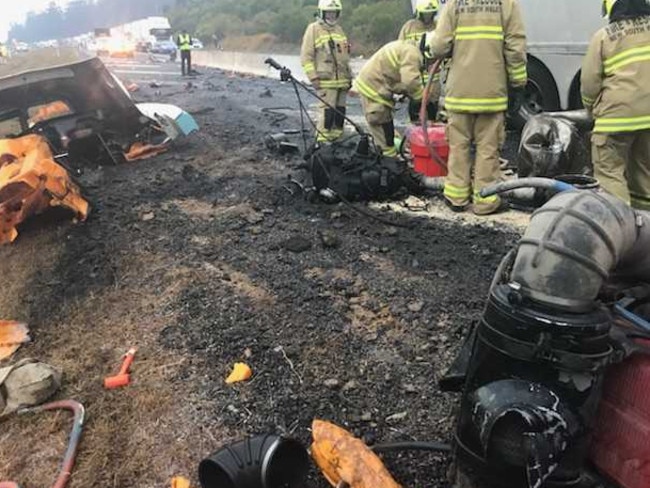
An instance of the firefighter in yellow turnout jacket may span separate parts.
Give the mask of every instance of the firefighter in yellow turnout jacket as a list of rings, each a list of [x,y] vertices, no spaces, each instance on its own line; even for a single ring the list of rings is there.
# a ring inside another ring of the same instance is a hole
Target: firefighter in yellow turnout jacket
[[[439,0],[418,0],[416,4],[415,18],[409,20],[404,24],[399,33],[398,40],[408,40],[413,41],[417,44],[426,33],[434,31],[436,26],[435,21],[435,17],[439,8]]]
[[[447,79],[445,104],[448,114],[448,136],[450,147],[449,172],[445,182],[444,196],[453,210],[462,211],[473,201],[473,209],[476,214],[485,215],[498,211],[502,205],[498,196],[482,198],[479,193],[484,188],[498,181],[500,176],[499,165],[500,150],[505,138],[505,113],[508,108],[508,85],[521,92],[527,81],[525,30],[518,0],[487,1],[483,0],[449,0],[443,9],[431,42],[431,53],[435,58],[452,57],[449,75]],[[471,148],[472,142],[476,147],[476,156],[473,184],[471,177],[472,171]]]
[[[304,71],[320,97],[328,103],[331,107],[321,103],[321,113],[319,118],[317,140],[321,142],[331,142],[341,137],[343,133],[347,93],[351,86],[352,75],[349,64],[350,58],[350,45],[344,31],[338,24],[338,19],[342,10],[341,0],[319,0],[318,8],[319,12],[319,19],[308,26],[303,37],[301,53],[301,63]]]
[[[592,40],[582,67],[581,84],[583,104],[593,113],[595,124],[592,139],[592,154],[595,176],[605,190],[639,209],[650,210],[650,5],[644,0],[605,0],[604,12],[609,19],[610,24],[597,32]]]
[[[436,26],[435,19],[439,9],[439,0],[418,0],[416,4],[415,13],[415,18],[409,20],[404,24],[399,33],[398,40],[412,41],[416,46],[421,42],[422,38],[428,34],[434,31]],[[430,96],[430,102],[428,108],[428,120],[435,120],[438,107],[438,102],[441,92],[440,75],[440,71],[435,74]],[[422,73],[422,80],[423,86],[427,84],[428,80],[428,75],[425,68]],[[416,119],[417,111],[411,110],[410,115],[413,123]]]
[[[359,93],[365,118],[369,127],[369,131],[376,143],[386,156],[396,157],[398,153],[395,143],[395,132],[393,119],[394,103],[393,95],[404,95],[408,97],[415,103],[420,103],[423,95],[423,88],[421,78],[421,72],[425,59],[421,49],[411,42],[398,40],[387,44],[374,54],[363,67],[354,82],[355,90]]]

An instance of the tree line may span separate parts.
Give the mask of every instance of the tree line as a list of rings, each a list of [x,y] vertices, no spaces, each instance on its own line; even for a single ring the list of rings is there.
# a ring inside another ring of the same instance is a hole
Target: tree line
[[[75,0],[62,9],[52,1],[44,12],[29,12],[25,23],[13,25],[8,38],[28,42],[68,38],[92,31],[96,28],[113,26],[153,15],[168,15],[174,30],[186,29],[206,41],[225,38],[271,34],[281,43],[298,44],[307,24],[313,20],[318,0],[87,0]],[[344,8],[341,22],[354,46],[375,47],[396,38],[401,25],[411,14],[411,0],[343,0]]]
[[[173,26],[188,29],[203,39],[249,36],[266,33],[274,35],[281,43],[298,44],[302,38],[306,25],[314,20],[318,0],[176,0],[175,6],[168,11]],[[340,21],[354,46],[375,47],[395,39],[403,22],[412,15],[410,0],[343,0],[343,14]]]
[[[90,32],[97,28],[105,28],[115,26],[142,18],[155,15],[164,15],[167,10],[174,5],[174,0],[74,0],[63,9],[52,0],[43,12],[28,12],[25,23],[19,24],[14,24],[9,31],[8,38],[30,43],[49,40],[66,39]]]

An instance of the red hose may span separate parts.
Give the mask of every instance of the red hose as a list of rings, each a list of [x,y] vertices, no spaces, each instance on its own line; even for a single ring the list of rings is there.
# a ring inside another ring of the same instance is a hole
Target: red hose
[[[430,142],[428,131],[428,126],[427,107],[429,102],[431,89],[433,84],[435,75],[439,70],[443,60],[441,59],[435,61],[428,71],[428,79],[423,92],[423,96],[419,115],[422,126],[424,142],[429,151],[431,158],[437,162],[443,168],[447,169],[447,165],[437,153],[437,152]]]
[[[74,415],[74,422],[67,449],[59,474],[52,488],[65,488],[69,480],[76,458],[77,451],[82,432],[85,415],[85,409],[81,403],[71,400],[64,400],[50,403],[37,407],[20,411],[19,414],[30,413],[36,413],[44,411],[61,410],[70,410]],[[0,482],[0,488],[20,488],[19,485],[13,482]]]

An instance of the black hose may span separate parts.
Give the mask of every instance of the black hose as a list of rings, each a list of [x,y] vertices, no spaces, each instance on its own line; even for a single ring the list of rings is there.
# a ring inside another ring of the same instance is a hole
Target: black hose
[[[378,453],[396,452],[405,451],[417,451],[440,452],[451,452],[453,447],[449,444],[438,442],[410,441],[408,442],[401,442],[380,444],[372,447],[373,452]]]
[[[360,135],[365,135],[365,132],[352,120],[344,113],[340,111],[335,107],[330,104],[316,93],[311,90],[303,83],[294,77],[289,69],[280,65],[279,63],[271,58],[267,58],[264,62],[275,69],[281,71],[281,76],[285,76],[293,83],[303,88],[307,92],[344,118],[347,122],[351,124]]]

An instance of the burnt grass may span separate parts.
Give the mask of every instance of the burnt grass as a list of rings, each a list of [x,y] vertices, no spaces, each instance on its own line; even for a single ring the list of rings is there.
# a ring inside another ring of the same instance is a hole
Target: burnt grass
[[[190,389],[197,405],[191,420],[213,430],[220,443],[253,433],[278,432],[309,442],[311,420],[318,418],[336,422],[371,444],[409,440],[451,440],[458,395],[440,392],[438,384],[472,324],[480,317],[490,281],[501,258],[518,237],[511,231],[371,210],[408,227],[392,228],[360,215],[345,206],[308,203],[282,187],[295,162],[269,153],[261,142],[263,135],[280,127],[280,121],[250,108],[261,89],[271,86],[277,99],[263,103],[285,105],[291,103],[291,90],[260,79],[236,79],[240,92],[233,91],[233,80],[214,72],[209,81],[190,92],[154,94],[144,88],[138,97],[178,104],[192,110],[209,109],[197,116],[203,132],[168,153],[149,160],[98,169],[85,168],[80,179],[95,208],[86,224],[71,226],[64,222],[38,230],[28,227],[22,232],[53,232],[66,237],[62,255],[52,272],[34,277],[28,315],[33,322],[45,322],[63,311],[64,303],[121,286],[120,276],[125,272],[125,257],[136,252],[167,256],[166,267],[195,271],[194,277],[167,306],[164,316],[174,316],[160,331],[157,340],[170,356],[192,358],[176,368],[172,381]],[[386,454],[387,467],[402,485],[422,488],[447,486],[448,459],[444,454]],[[233,362],[246,361],[255,372],[252,381],[231,387],[223,384]],[[335,236],[334,248],[323,244],[322,232]],[[309,486],[327,486],[313,471]],[[156,274],[150,286],[156,291]],[[287,120],[295,125],[295,113]]]

